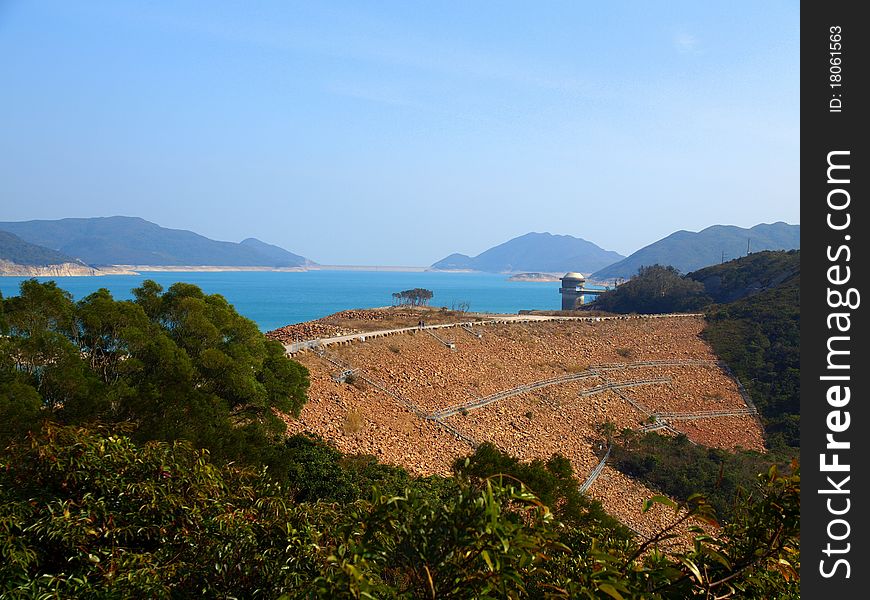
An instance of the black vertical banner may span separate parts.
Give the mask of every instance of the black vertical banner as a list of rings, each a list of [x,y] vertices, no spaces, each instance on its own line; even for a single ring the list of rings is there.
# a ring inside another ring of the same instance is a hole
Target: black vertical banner
[[[870,420],[868,385],[870,366],[864,350],[870,342],[866,325],[867,272],[870,267],[865,245],[870,229],[866,207],[870,158],[867,151],[870,116],[866,84],[870,69],[867,52],[870,24],[857,15],[862,3],[818,2],[801,6],[801,402],[801,594],[803,598],[867,598],[870,581],[870,532],[866,525],[870,501]]]

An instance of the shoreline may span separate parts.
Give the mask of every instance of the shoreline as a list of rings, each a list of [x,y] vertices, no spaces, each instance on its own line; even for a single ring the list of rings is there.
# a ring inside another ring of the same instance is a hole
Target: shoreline
[[[339,271],[378,271],[401,272],[425,272],[425,267],[375,265],[314,265],[295,267],[243,266],[181,265],[177,266],[149,265],[114,265],[112,266],[142,272],[276,272]]]
[[[488,272],[469,269],[433,269],[429,267],[382,265],[313,265],[294,267],[209,265],[132,265],[124,264],[93,266],[87,265],[74,265],[77,268],[65,268],[73,265],[59,265],[37,266],[10,264],[5,265],[14,268],[0,268],[0,277],[97,277],[111,275],[123,275],[136,276],[145,273],[162,273],[255,272],[273,272],[302,273],[312,271],[345,271],[368,272],[423,273],[480,274]],[[508,281],[532,283],[556,282],[560,280],[558,276],[550,273],[517,273],[503,272],[493,274],[505,276]],[[530,275],[541,275],[545,277],[530,277]],[[596,284],[591,279],[589,283]]]
[[[49,266],[31,266],[15,265],[16,269],[0,270],[0,277],[97,277],[109,275],[127,275],[134,276],[146,273],[223,272],[275,272],[300,273],[312,271],[347,271],[370,272],[427,272],[427,267],[371,265],[315,265],[304,267],[235,266],[189,265],[104,265],[97,267],[76,265],[77,269],[60,269]]]

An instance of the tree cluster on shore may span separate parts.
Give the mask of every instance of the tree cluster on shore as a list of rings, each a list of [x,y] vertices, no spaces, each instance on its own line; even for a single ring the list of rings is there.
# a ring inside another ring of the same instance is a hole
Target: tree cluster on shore
[[[434,293],[430,290],[422,288],[416,288],[392,293],[393,303],[397,305],[426,306],[434,295]]]

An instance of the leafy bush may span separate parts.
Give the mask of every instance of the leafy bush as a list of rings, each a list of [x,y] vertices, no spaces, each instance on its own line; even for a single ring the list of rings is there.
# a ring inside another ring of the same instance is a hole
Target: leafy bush
[[[320,537],[305,512],[289,502],[282,489],[259,472],[217,467],[209,462],[208,452],[195,450],[186,442],[136,444],[126,437],[77,429],[50,427],[30,444],[17,445],[4,455],[0,464],[0,553],[5,557],[0,569],[1,590],[10,596],[56,594],[62,597],[171,597],[196,595],[269,597],[314,578],[323,559],[310,544]]]
[[[100,430],[48,426],[28,443],[13,443],[0,457],[0,594],[9,597],[171,597],[406,598],[603,597],[680,599],[724,594],[749,599],[797,597],[796,575],[799,515],[799,475],[781,477],[773,469],[736,505],[730,522],[710,536],[701,532],[693,549],[669,557],[655,550],[656,543],[671,536],[670,526],[640,545],[592,521],[580,527],[558,521],[547,505],[511,476],[492,475],[470,484],[458,479],[449,494],[432,494],[430,488],[413,486],[398,494],[374,493],[371,499],[342,504],[300,501],[299,495],[270,479],[262,470],[214,465],[206,451],[196,450],[187,442],[136,444],[131,438]],[[675,506],[673,524],[710,520],[705,500],[692,496],[685,505]],[[321,446],[298,439],[298,460],[332,461]],[[568,475],[564,464],[557,460],[542,469],[560,482]],[[317,476],[332,479],[331,467]]]
[[[477,484],[495,475],[506,475],[526,486],[562,520],[573,525],[595,523],[604,523],[611,527],[620,528],[618,522],[606,514],[598,502],[582,495],[579,490],[579,481],[575,478],[570,461],[560,454],[556,454],[546,461],[538,459],[525,463],[499,450],[494,444],[486,442],[480,445],[470,457],[457,459],[454,464],[454,472],[461,478],[465,478]],[[627,530],[622,527],[622,533],[627,534]]]
[[[626,429],[614,438],[609,463],[626,474],[675,499],[686,501],[694,494],[702,493],[719,517],[726,520],[730,518],[739,499],[741,491],[752,488],[757,474],[766,470],[774,463],[779,462],[779,467],[787,470],[789,460],[784,456],[747,451],[734,452],[692,444],[684,434],[674,437],[660,435],[654,432],[642,433]]]

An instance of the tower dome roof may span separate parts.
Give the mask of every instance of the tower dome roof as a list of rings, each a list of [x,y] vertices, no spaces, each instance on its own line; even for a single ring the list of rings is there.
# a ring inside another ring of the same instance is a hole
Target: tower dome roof
[[[585,276],[578,272],[568,272],[561,278],[564,279],[570,279],[585,280]]]

